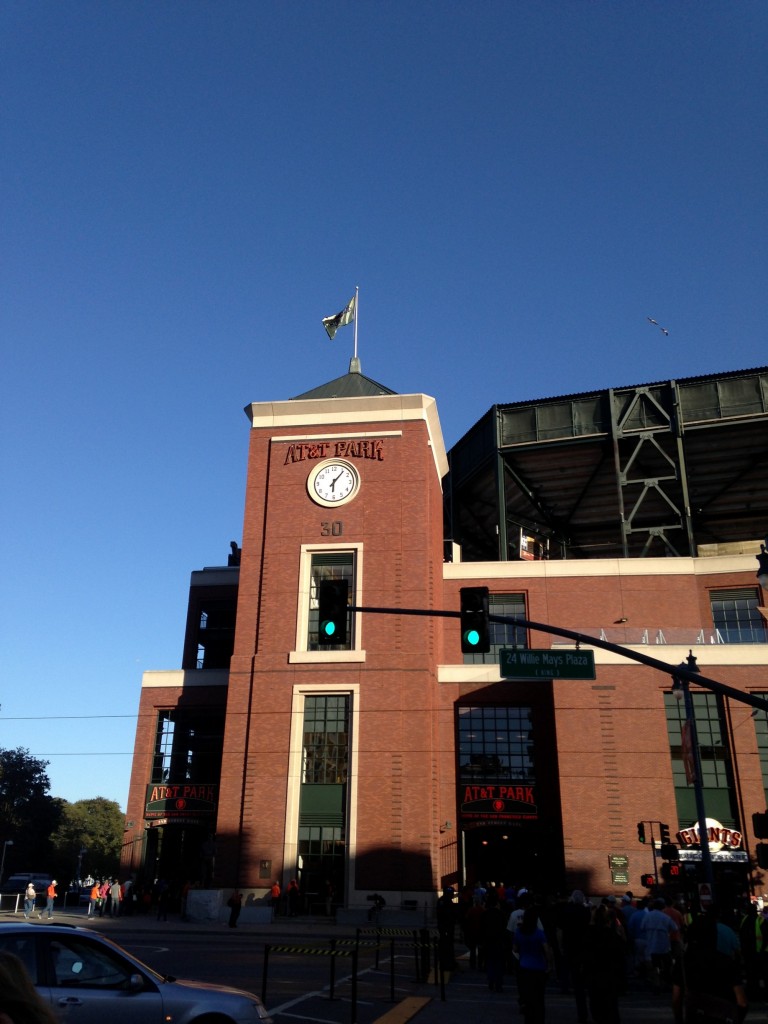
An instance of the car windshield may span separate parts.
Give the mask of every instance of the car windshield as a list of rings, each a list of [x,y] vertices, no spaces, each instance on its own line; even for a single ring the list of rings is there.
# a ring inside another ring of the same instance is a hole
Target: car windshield
[[[131,960],[135,963],[139,965],[144,972],[150,975],[152,979],[160,983],[175,980],[168,976],[162,975],[141,960],[131,954]],[[113,950],[121,956],[125,957],[127,955],[126,950],[116,944],[106,936],[100,935],[101,940]]]

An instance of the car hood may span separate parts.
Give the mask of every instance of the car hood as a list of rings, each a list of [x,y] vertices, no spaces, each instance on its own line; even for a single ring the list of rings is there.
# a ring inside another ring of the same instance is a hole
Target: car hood
[[[245,990],[230,986],[207,982],[203,982],[174,976],[173,981],[163,979],[167,984],[178,985],[203,991],[212,991],[224,992],[246,998],[251,999],[255,999],[260,1002],[260,998],[253,993]]]

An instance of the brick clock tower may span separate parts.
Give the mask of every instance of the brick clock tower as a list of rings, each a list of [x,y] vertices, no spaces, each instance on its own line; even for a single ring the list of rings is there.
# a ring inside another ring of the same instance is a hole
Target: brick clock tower
[[[446,764],[437,670],[442,644],[441,618],[350,612],[347,643],[334,648],[318,646],[317,588],[323,579],[347,579],[355,606],[434,609],[442,604],[443,516],[441,481],[448,466],[434,399],[425,395],[397,395],[363,376],[355,359],[348,375],[290,401],[255,403],[246,408],[251,428],[234,650],[230,665],[217,823],[217,876],[225,883],[268,888],[272,881],[296,877],[308,898],[323,902],[332,887],[336,902],[362,903],[367,893],[378,890],[411,895],[432,894],[439,884],[439,829],[452,793],[452,754]]]

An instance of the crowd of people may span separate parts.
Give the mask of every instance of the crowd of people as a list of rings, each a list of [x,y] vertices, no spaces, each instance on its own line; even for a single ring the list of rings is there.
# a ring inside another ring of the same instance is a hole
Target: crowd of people
[[[747,898],[739,908],[707,908],[693,915],[684,898],[669,899],[657,894],[636,899],[632,892],[592,900],[576,889],[567,897],[552,899],[536,895],[523,887],[479,883],[457,893],[450,887],[444,890],[436,909],[441,967],[457,971],[455,941],[458,933],[467,949],[470,969],[485,972],[489,989],[502,992],[506,982],[515,985],[524,1024],[541,1024],[545,1019],[546,995],[552,985],[573,996],[578,1023],[619,1024],[621,997],[626,994],[630,980],[669,997],[675,1024],[739,1023],[747,1015],[748,1001],[763,1002],[768,994],[768,914]]]
[[[98,880],[94,880],[88,892],[87,917],[98,917],[156,913],[159,920],[167,920],[168,909],[172,899],[181,903],[182,917],[185,909],[186,895],[191,886],[188,882],[179,893],[172,893],[169,883],[163,878],[156,879],[153,883],[137,884],[130,878],[121,883],[115,876]],[[40,895],[31,881],[24,892],[24,918],[53,919],[58,882],[54,879],[48,886],[45,893],[46,901],[44,906],[38,908],[37,902]]]

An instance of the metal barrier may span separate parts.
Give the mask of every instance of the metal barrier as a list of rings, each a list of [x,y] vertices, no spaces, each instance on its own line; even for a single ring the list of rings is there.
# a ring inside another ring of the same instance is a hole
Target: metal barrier
[[[394,976],[395,942],[413,948],[415,961],[415,981],[420,982],[428,980],[431,968],[430,959],[433,958],[435,983],[440,984],[442,999],[445,1000],[445,980],[440,961],[438,945],[439,941],[438,933],[425,929],[379,928],[369,929],[359,928],[356,933],[358,942],[366,937],[375,937],[376,945],[375,968],[379,970],[379,955],[383,938],[389,940],[390,954],[391,997],[394,1002]]]
[[[352,958],[351,1009],[350,1024],[357,1024],[357,983],[359,950],[357,944],[351,949],[339,949],[335,939],[331,939],[329,947],[266,944],[264,954],[261,998],[265,1005],[267,1000],[267,985],[269,958],[272,953],[298,954],[308,956],[325,956],[330,958],[329,1000],[333,1000],[335,988],[335,963],[337,957]]]
[[[395,977],[396,944],[400,947],[414,948],[415,977],[416,983],[428,980],[433,960],[435,984],[440,986],[442,1001],[445,1001],[445,974],[440,961],[437,934],[426,929],[416,930],[389,928],[358,929],[355,937],[346,939],[330,939],[328,946],[289,944],[265,944],[264,953],[261,997],[266,1006],[270,955],[277,954],[330,957],[329,999],[334,1000],[336,958],[343,957],[352,959],[350,1024],[357,1024],[357,994],[360,950],[364,947],[373,947],[375,951],[375,969],[379,971],[379,953],[384,942],[388,943],[390,955],[390,1002],[396,1002]]]
[[[6,913],[19,913],[23,911],[24,897],[24,893],[19,894],[6,894],[0,895],[0,911]]]

